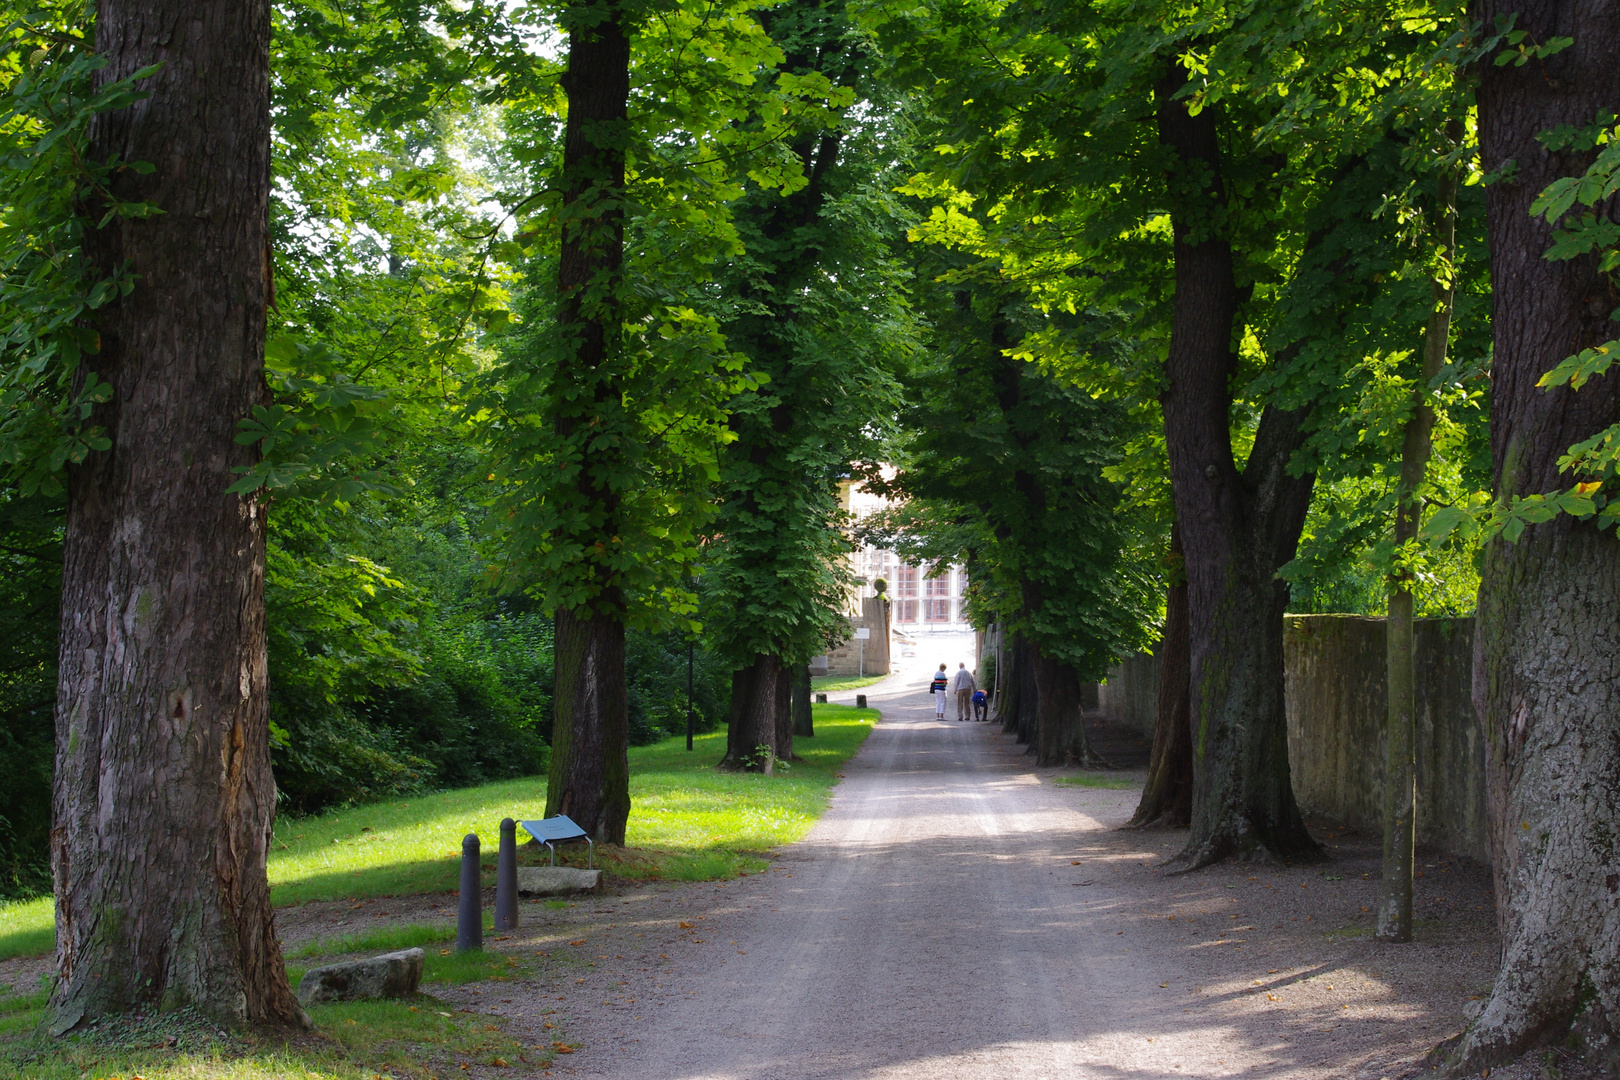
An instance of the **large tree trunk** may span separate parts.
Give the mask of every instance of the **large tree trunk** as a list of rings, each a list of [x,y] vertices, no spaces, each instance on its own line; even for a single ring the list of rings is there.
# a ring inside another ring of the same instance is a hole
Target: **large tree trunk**
[[[1037,766],[1078,765],[1084,767],[1103,767],[1107,764],[1091,750],[1083,721],[1081,685],[1073,666],[1036,652],[1033,665],[1038,691],[1035,747]]]
[[[791,694],[792,732],[795,737],[814,737],[812,701],[812,686],[809,666],[801,664],[794,668]]]
[[[733,671],[726,755],[718,765],[726,769],[773,773],[781,716],[785,707],[780,659],[772,654],[757,654],[752,665]]]
[[[793,751],[794,723],[792,703],[794,686],[793,666],[782,662],[778,656],[778,684],[775,705],[777,711],[776,722],[775,754],[778,760],[792,762],[795,756]]]
[[[1037,677],[1038,652],[1033,643],[1020,635],[1016,666],[1019,682],[1018,690],[1019,702],[1016,730],[1016,742],[1028,746],[1027,752],[1034,752],[1040,706],[1040,695]]]
[[[554,711],[546,815],[566,814],[601,843],[623,844],[630,803],[628,788],[628,706],[625,676],[624,625],[617,617],[601,614],[582,617],[564,609],[556,614],[555,646]]]
[[[1165,632],[1158,649],[1159,671],[1155,732],[1149,772],[1139,805],[1128,825],[1141,828],[1184,828],[1190,824],[1194,776],[1192,736],[1190,717],[1190,665],[1187,586],[1182,568],[1183,556],[1178,529],[1172,529],[1172,581],[1167,593]]]
[[[1414,641],[1414,603],[1409,572],[1398,570],[1390,576],[1386,636],[1386,712],[1384,848],[1376,938],[1393,943],[1410,942],[1412,935],[1412,906],[1415,866],[1416,744],[1416,703]],[[1396,550],[1416,541],[1421,514],[1421,490],[1432,449],[1433,410],[1428,403],[1428,386],[1443,369],[1449,341],[1453,292],[1449,281],[1432,281],[1433,307],[1428,323],[1421,370],[1422,384],[1413,390],[1413,413],[1404,430],[1401,473],[1394,527]],[[1458,186],[1457,171],[1448,168],[1438,179],[1434,242],[1448,260],[1452,256],[1455,236],[1455,199]],[[1463,131],[1459,122],[1447,127],[1453,145],[1461,142]]]
[[[1018,731],[1020,712],[1023,707],[1020,676],[1022,670],[1020,649],[1022,638],[1015,635],[1011,642],[1004,648],[998,664],[998,674],[999,694],[996,702],[997,718],[1001,723],[1004,734]]]
[[[571,345],[556,371],[557,433],[579,455],[575,494],[580,515],[594,522],[595,543],[584,546],[601,554],[593,566],[592,595],[576,607],[557,611],[554,724],[547,813],[566,813],[599,842],[623,844],[629,810],[627,698],[624,663],[624,601],[609,561],[620,545],[614,482],[622,482],[620,448],[588,436],[601,417],[619,410],[622,388],[615,377],[603,375],[620,331],[618,294],[623,274],[624,133],[627,125],[630,49],[616,9],[577,4],[564,13],[569,27],[568,62],[561,82],[569,100],[563,150],[558,332]]]
[[[115,391],[99,415],[114,445],[72,471],[63,568],[52,862],[57,900],[58,974],[48,1027],[57,1035],[136,1006],[194,1006],[223,1022],[306,1023],[291,992],[273,926],[266,869],[276,795],[268,754],[266,645],[263,595],[265,514],[257,499],[226,494],[234,467],[255,461],[256,451],[236,444],[236,424],[264,399],[262,368],[268,295],[269,4],[210,0],[104,0],[95,26],[104,82],[160,62],[137,104],[95,117],[90,132],[91,157],[153,164],[148,175],[122,169],[112,182],[118,199],[153,202],[163,213],[90,231],[86,250],[103,278],[129,265],[137,276],[134,292],[97,313],[102,350],[86,364]]]
[[[1283,694],[1283,622],[1288,589],[1275,572],[1292,558],[1308,506],[1313,478],[1288,476],[1287,463],[1303,441],[1304,412],[1265,408],[1245,469],[1238,472],[1228,431],[1238,295],[1230,242],[1208,223],[1220,219],[1224,203],[1216,108],[1191,116],[1184,102],[1171,100],[1183,77],[1179,74],[1159,86],[1158,128],[1161,143],[1175,155],[1169,177],[1173,209],[1175,292],[1165,389],[1161,397],[1176,514],[1185,547],[1189,613],[1190,677],[1195,773],[1191,834],[1187,848],[1172,861],[1185,871],[1228,858],[1316,858],[1322,853],[1308,833],[1291,791]]]
[[[1452,1075],[1470,1075],[1541,1043],[1569,1038],[1612,1072],[1620,1069],[1620,796],[1620,544],[1593,524],[1564,517],[1529,527],[1516,545],[1494,540],[1484,551],[1473,689],[1484,730],[1502,961],[1491,998],[1452,1058]],[[1613,294],[1590,256],[1554,263],[1541,257],[1553,241],[1549,227],[1528,214],[1530,203],[1551,180],[1582,171],[1587,154],[1547,152],[1537,136],[1561,125],[1583,126],[1620,109],[1620,6],[1598,0],[1481,2],[1472,13],[1488,27],[1512,12],[1532,42],[1573,35],[1570,49],[1520,67],[1482,63],[1478,103],[1482,167],[1492,172],[1516,162],[1514,179],[1487,188],[1493,303],[1494,360],[1491,429],[1496,495],[1505,499],[1569,486],[1556,461],[1574,443],[1620,420],[1620,377],[1611,372],[1577,391],[1537,388],[1538,378],[1568,356],[1614,337]]]

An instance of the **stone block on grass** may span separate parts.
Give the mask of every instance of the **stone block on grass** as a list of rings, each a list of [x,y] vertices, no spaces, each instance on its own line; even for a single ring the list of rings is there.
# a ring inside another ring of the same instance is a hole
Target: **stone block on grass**
[[[594,891],[600,886],[602,871],[565,867],[518,867],[518,893],[525,895],[552,896]]]
[[[420,948],[412,948],[367,959],[342,962],[311,969],[301,979],[297,992],[300,1003],[306,1006],[326,1002],[381,998],[406,997],[416,993],[422,978],[424,967],[424,951]]]

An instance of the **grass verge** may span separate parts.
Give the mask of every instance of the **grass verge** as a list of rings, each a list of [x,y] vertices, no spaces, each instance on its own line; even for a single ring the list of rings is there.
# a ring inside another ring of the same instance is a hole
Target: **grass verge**
[[[811,678],[812,692],[841,692],[864,688],[876,684],[889,676],[877,675],[865,677],[838,675],[830,675]]]
[[[630,751],[632,810],[625,849],[599,852],[610,870],[624,877],[706,881],[749,871],[763,864],[763,852],[801,838],[825,809],[838,769],[858,750],[879,714],[834,704],[814,706],[815,737],[796,741],[801,759],[771,777],[719,772],[713,766],[724,754],[724,731],[698,736],[690,753],[680,736]],[[277,907],[314,901],[456,890],[462,836],[471,831],[485,839],[486,884],[492,884],[499,821],[504,817],[539,818],[544,812],[545,780],[535,777],[402,799],[278,822],[268,871]],[[52,901],[46,898],[0,906],[0,959],[47,953],[53,948]],[[543,863],[547,856],[524,850],[523,862]],[[585,851],[566,848],[567,860],[583,862]]]
[[[421,1078],[455,1074],[473,1066],[501,1068],[540,1065],[553,1059],[556,1048],[525,1047],[506,1034],[495,1017],[461,1013],[425,994],[409,1000],[357,1002],[316,1006],[308,1010],[316,1031],[294,1037],[222,1036],[209,1022],[187,1009],[104,1025],[89,1035],[57,1041],[34,1034],[0,1044],[0,1077],[26,1077],[30,1080],[81,1080],[85,1077],[141,1077],[152,1080],[371,1080],[376,1077]],[[29,1007],[10,1009],[13,999],[0,1006],[0,1021],[16,1018],[24,1030],[32,1031],[43,1018],[43,1000]]]
[[[1141,777],[1123,776],[1118,774],[1089,772],[1056,776],[1051,779],[1055,784],[1101,789],[1120,790],[1134,788],[1141,785]]]

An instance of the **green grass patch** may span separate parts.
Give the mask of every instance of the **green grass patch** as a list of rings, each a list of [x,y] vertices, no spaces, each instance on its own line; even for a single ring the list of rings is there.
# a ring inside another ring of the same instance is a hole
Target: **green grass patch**
[[[445,924],[406,924],[377,930],[363,934],[354,934],[308,942],[287,954],[289,960],[354,953],[385,953],[416,947],[425,948],[456,939],[456,926]]]
[[[537,1065],[554,1057],[552,1050],[527,1049],[507,1035],[495,1017],[462,1013],[424,994],[407,1001],[375,1001],[318,1005],[308,1011],[321,1038],[275,1039],[250,1037],[219,1039],[207,1022],[185,1010],[104,1026],[93,1035],[57,1041],[33,1033],[43,1018],[43,1000],[32,1010],[0,1014],[1,1019],[20,1018],[29,1034],[0,1041],[0,1077],[25,1076],[32,1080],[81,1080],[85,1077],[141,1076],[148,1080],[370,1080],[379,1075],[410,1079],[462,1074],[460,1066],[505,1068]],[[162,1047],[171,1036],[179,1044],[171,1050]]]
[[[0,904],[0,960],[21,956],[36,956],[51,953],[55,949],[54,910],[53,898],[48,896],[29,900]]]
[[[472,950],[458,953],[452,947],[428,951],[424,962],[423,984],[455,985],[486,980],[504,981],[529,973],[529,965],[520,959],[495,951]]]
[[[841,692],[864,688],[876,684],[889,676],[877,675],[863,677],[842,675],[829,675],[811,678],[811,687],[814,692]]]
[[[1056,776],[1051,779],[1055,784],[1099,789],[1122,790],[1138,787],[1142,782],[1140,777],[1123,776],[1116,773],[1096,772],[1087,772]]]
[[[839,768],[857,751],[879,716],[878,710],[818,704],[813,709],[816,737],[795,741],[801,759],[769,777],[715,770],[726,746],[724,731],[697,736],[693,752],[686,752],[683,735],[630,751],[632,809],[624,852],[599,851],[599,862],[623,877],[707,881],[757,870],[769,849],[801,839],[825,809]],[[268,870],[277,907],[312,901],[454,891],[458,886],[460,844],[469,831],[483,837],[486,884],[492,884],[499,823],[503,817],[540,818],[545,808],[545,780],[534,777],[373,804],[277,823]],[[47,954],[54,949],[53,902],[47,897],[0,906],[0,957]],[[565,847],[563,861],[584,863],[584,845]],[[545,854],[524,851],[523,862],[543,865]]]

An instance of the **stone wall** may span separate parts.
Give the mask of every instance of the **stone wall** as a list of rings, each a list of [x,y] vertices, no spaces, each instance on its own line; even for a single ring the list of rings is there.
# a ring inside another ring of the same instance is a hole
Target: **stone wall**
[[[1097,686],[1098,707],[1112,719],[1126,724],[1151,740],[1155,730],[1160,661],[1152,653],[1143,653],[1129,658],[1111,670],[1106,681]]]
[[[1290,615],[1285,620],[1285,684],[1291,776],[1296,797],[1307,814],[1318,814],[1375,835],[1382,832],[1384,729],[1386,707],[1384,619],[1344,615]],[[1485,861],[1489,856],[1485,814],[1483,736],[1471,701],[1472,619],[1418,619],[1415,629],[1415,675],[1417,702],[1418,843]],[[1152,738],[1155,720],[1158,666],[1153,656],[1142,653],[1113,668],[1098,691],[1102,711]]]
[[[870,638],[864,642],[864,671],[867,676],[888,674],[890,670],[889,606],[882,596],[863,597],[861,614],[850,620],[852,629],[864,627],[870,629]],[[856,677],[862,669],[862,643],[852,638],[827,655],[827,674]]]
[[[1295,795],[1304,811],[1331,817],[1364,832],[1381,833],[1383,818],[1384,727],[1387,701],[1384,621],[1378,618],[1326,615],[1285,618],[1286,687],[1290,764]],[[1473,619],[1418,619],[1414,630],[1417,725],[1417,843],[1485,861],[1489,858],[1486,824],[1483,735],[1471,700]]]

